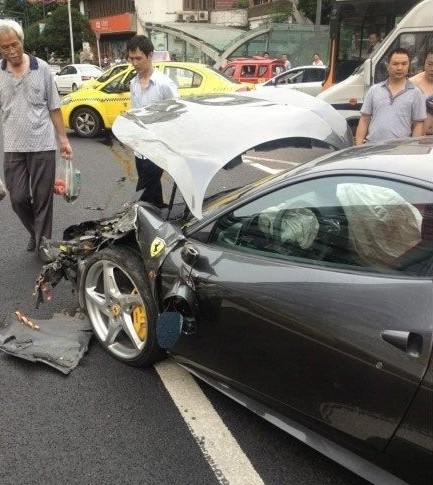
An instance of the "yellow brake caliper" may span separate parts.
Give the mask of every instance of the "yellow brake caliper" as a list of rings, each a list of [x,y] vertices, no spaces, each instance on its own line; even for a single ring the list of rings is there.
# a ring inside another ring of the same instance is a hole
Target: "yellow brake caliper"
[[[132,317],[134,328],[140,340],[145,341],[147,337],[148,325],[148,321],[146,311],[143,305],[137,305],[133,307],[132,313]],[[137,290],[133,289],[132,294],[137,294]]]

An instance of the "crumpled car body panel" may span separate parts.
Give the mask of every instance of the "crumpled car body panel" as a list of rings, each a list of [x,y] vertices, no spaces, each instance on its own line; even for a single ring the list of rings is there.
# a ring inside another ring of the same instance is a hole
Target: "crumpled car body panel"
[[[203,201],[207,187],[217,172],[228,163],[252,147],[274,140],[289,138],[313,138],[338,149],[352,146],[353,138],[345,120],[331,106],[311,96],[295,91],[281,97],[275,89],[264,93],[249,92],[242,95],[210,95],[163,101],[125,113],[116,119],[113,126],[113,132],[119,140],[133,150],[145,156],[172,176],[190,210],[197,218],[201,218]]]

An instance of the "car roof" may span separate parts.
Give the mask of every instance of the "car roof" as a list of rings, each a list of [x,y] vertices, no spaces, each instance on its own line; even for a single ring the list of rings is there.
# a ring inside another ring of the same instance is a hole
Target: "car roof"
[[[294,66],[290,69],[284,72],[286,72],[286,73],[294,70],[305,69],[321,69],[326,70],[328,66],[324,65],[303,65],[301,66]]]
[[[270,58],[266,58],[258,56],[252,56],[254,57],[238,58],[230,59],[227,61],[227,65],[232,64],[252,63],[269,64],[279,63],[284,64],[284,61],[281,59]]]
[[[87,63],[82,63],[78,64],[69,64],[64,67],[72,66],[80,68],[78,67],[90,67],[88,66],[94,67],[98,69],[102,69],[98,66],[93,64]]]
[[[216,74],[221,74],[215,69],[208,65],[196,62],[171,61],[156,61],[152,63],[154,66],[158,66],[163,65],[181,68],[189,69],[195,69],[199,71],[209,70]],[[119,64],[106,69],[104,72],[108,72],[114,68],[124,66],[124,71],[129,70],[136,70],[131,64],[127,63],[125,64]],[[113,75],[113,77],[121,74],[120,70],[119,72]]]
[[[292,174],[322,173],[331,171],[338,172],[358,171],[367,173],[380,172],[384,176],[400,176],[419,180],[433,185],[433,135],[416,138],[406,138],[389,140],[374,144],[367,144],[351,147],[319,158],[305,164],[294,170]]]

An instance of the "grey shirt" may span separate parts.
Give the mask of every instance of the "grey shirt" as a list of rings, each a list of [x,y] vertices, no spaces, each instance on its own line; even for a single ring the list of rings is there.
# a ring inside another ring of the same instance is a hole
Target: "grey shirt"
[[[426,119],[426,106],[421,90],[408,80],[405,88],[393,97],[388,87],[388,80],[372,86],[368,91],[361,109],[362,114],[371,116],[367,137],[367,141],[371,142],[394,138],[409,137],[412,132],[412,122],[417,121],[422,121]]]
[[[60,99],[53,76],[46,62],[33,56],[29,56],[30,60],[29,70],[18,80],[7,69],[7,63],[5,59],[1,60],[0,71],[0,108],[2,112],[4,147],[4,152],[34,152],[56,150],[57,144],[55,131],[50,116],[50,111],[60,108]]]

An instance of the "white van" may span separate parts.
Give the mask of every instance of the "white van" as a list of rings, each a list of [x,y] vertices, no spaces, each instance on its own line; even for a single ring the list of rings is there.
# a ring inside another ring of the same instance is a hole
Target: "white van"
[[[360,110],[365,94],[372,84],[385,80],[387,76],[386,61],[389,52],[394,48],[401,47],[408,49],[412,56],[410,72],[410,77],[423,69],[423,60],[426,49],[433,49],[433,0],[423,0],[414,6],[389,33],[382,41],[379,47],[370,58],[366,59],[349,77],[321,92],[317,97],[329,103],[341,113],[347,120],[350,126],[355,130],[360,116]]]

